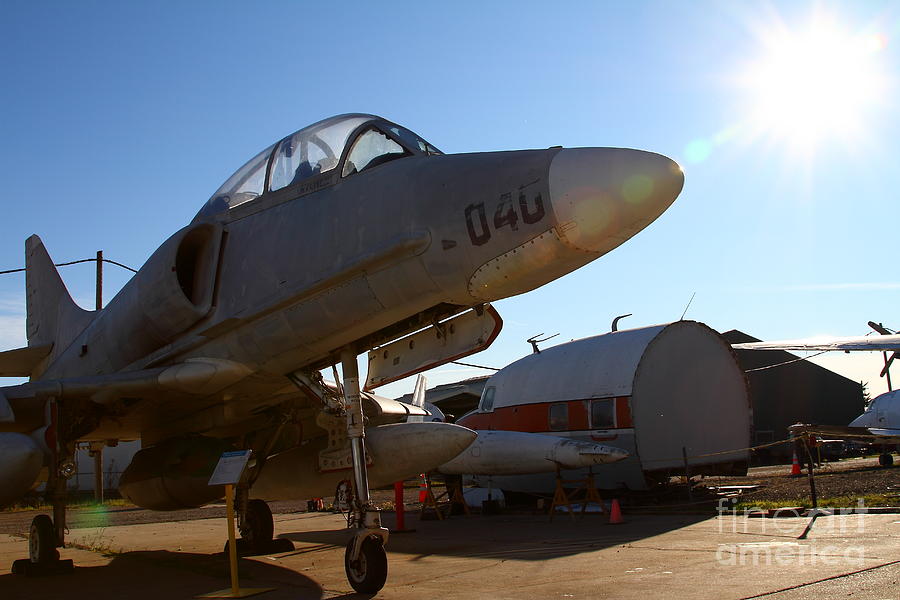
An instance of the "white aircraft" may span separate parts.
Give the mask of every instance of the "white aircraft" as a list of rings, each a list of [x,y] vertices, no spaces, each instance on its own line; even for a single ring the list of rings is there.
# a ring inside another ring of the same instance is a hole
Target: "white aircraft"
[[[894,463],[889,447],[900,447],[900,390],[892,390],[889,369],[894,359],[900,355],[900,336],[873,322],[868,325],[883,335],[877,336],[841,337],[826,339],[804,339],[734,344],[732,348],[750,350],[825,351],[881,351],[885,353],[885,365],[880,375],[887,378],[889,392],[878,396],[871,401],[864,412],[847,426],[797,424],[789,428],[794,435],[811,434],[832,438],[872,442],[884,448],[878,462],[883,466],[890,466]],[[893,353],[889,358],[887,352]]]
[[[482,430],[466,450],[453,459],[437,468],[437,472],[443,475],[470,475],[477,476],[526,475],[551,472],[561,469],[576,469],[614,462],[627,458],[630,454],[624,449],[583,440],[575,440],[560,436],[518,431]],[[427,384],[427,376],[419,374],[415,386],[411,406],[422,408],[429,413],[426,417],[414,413],[407,418],[407,422],[444,422],[446,417],[440,408],[424,401]]]

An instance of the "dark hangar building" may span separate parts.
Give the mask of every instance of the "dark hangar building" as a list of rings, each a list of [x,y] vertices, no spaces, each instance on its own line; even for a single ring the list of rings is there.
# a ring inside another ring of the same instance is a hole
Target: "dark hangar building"
[[[787,428],[797,422],[834,425],[846,425],[865,410],[861,383],[849,379],[806,360],[798,360],[798,356],[782,350],[735,350],[739,363],[746,373],[753,410],[753,445],[759,445],[788,438]],[[721,334],[731,344],[761,341],[736,329]],[[788,445],[774,446],[769,453],[773,457],[790,457],[791,451]],[[766,452],[760,452],[760,458],[764,460]],[[762,370],[752,370],[772,366]]]
[[[489,376],[480,376],[453,383],[439,385],[426,390],[425,401],[434,404],[446,414],[457,418],[477,407],[482,393]],[[413,394],[409,393],[396,400],[409,403],[412,399]]]

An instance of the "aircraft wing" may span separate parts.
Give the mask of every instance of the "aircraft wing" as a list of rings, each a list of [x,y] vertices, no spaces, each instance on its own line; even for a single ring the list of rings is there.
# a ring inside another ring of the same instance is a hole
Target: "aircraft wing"
[[[250,375],[252,371],[243,364],[223,359],[199,358],[166,367],[108,374],[34,381],[15,386],[0,388],[0,398],[18,399],[31,398],[42,395],[61,398],[86,397],[100,403],[112,396],[131,395],[136,396],[165,390],[190,394],[203,395],[214,393]]]
[[[900,351],[900,335],[896,334],[889,335],[848,337],[838,337],[825,340],[819,339],[803,339],[733,344],[733,348],[737,349],[758,350],[823,351]]]
[[[0,377],[28,377],[39,363],[50,354],[53,345],[51,344],[36,346],[31,346],[0,352]]]
[[[895,429],[873,428],[827,425],[796,424],[789,427],[789,431],[796,436],[811,434],[831,439],[842,439],[848,441],[858,441],[893,444],[900,442],[900,430]]]
[[[0,387],[0,423],[16,423],[16,413],[33,412],[34,399],[39,397],[72,398],[88,399],[98,404],[108,404],[124,397],[131,399],[155,399],[163,395],[171,397],[192,398],[210,397],[251,376],[253,371],[243,364],[228,360],[209,358],[194,358],[171,366],[110,374],[35,381],[14,386]],[[363,393],[366,413],[373,425],[405,421],[411,415],[423,416],[429,414],[424,408],[385,398],[369,393]],[[304,395],[291,386],[292,392],[276,394],[279,402]],[[181,411],[187,413],[196,410],[190,402],[181,404]]]

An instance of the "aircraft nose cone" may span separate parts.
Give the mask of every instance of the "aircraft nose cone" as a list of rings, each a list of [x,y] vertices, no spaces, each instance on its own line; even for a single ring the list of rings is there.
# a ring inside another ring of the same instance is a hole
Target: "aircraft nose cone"
[[[670,206],[681,191],[684,183],[684,175],[678,164],[666,157],[652,152],[615,148],[573,148],[561,150],[553,159],[549,171],[549,184],[552,208],[557,219],[559,236],[568,244],[584,251],[605,253],[619,245],[648,225]]]
[[[874,415],[870,412],[866,412],[859,416],[849,423],[848,427],[871,427],[875,426],[874,419]]]
[[[623,449],[615,447],[607,447],[609,454],[610,458],[608,462],[616,462],[624,459],[629,457],[630,453]]]

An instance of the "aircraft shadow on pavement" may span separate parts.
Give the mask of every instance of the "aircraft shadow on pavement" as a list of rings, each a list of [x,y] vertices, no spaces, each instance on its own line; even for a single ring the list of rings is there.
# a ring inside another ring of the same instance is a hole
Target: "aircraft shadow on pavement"
[[[588,515],[576,517],[574,522],[568,514],[558,514],[551,523],[546,515],[512,515],[455,517],[442,521],[419,521],[415,515],[407,515],[407,525],[417,531],[409,533],[391,533],[387,547],[388,552],[422,556],[434,555],[493,558],[528,561],[568,556],[628,543],[654,536],[708,519],[711,515],[636,515],[628,517],[624,524],[610,525],[606,515]],[[278,537],[315,546],[297,547],[296,554],[344,546],[350,538],[349,530],[320,530],[282,533]],[[391,528],[393,519],[386,515],[385,525]]]
[[[75,570],[69,573],[37,577],[8,574],[0,575],[0,598],[39,598],[43,600],[70,600],[74,597],[98,600],[127,598],[131,600],[158,600],[162,598],[191,598],[198,595],[228,588],[230,584],[227,560],[223,554],[199,554],[163,551],[135,551],[116,555],[108,565],[79,567],[77,557]],[[288,598],[295,600],[320,600],[323,596],[322,588],[317,582],[293,570],[276,565],[250,560],[240,560],[239,566],[241,588],[268,587],[277,589],[260,597],[269,600]],[[358,597],[350,594],[348,598]]]

